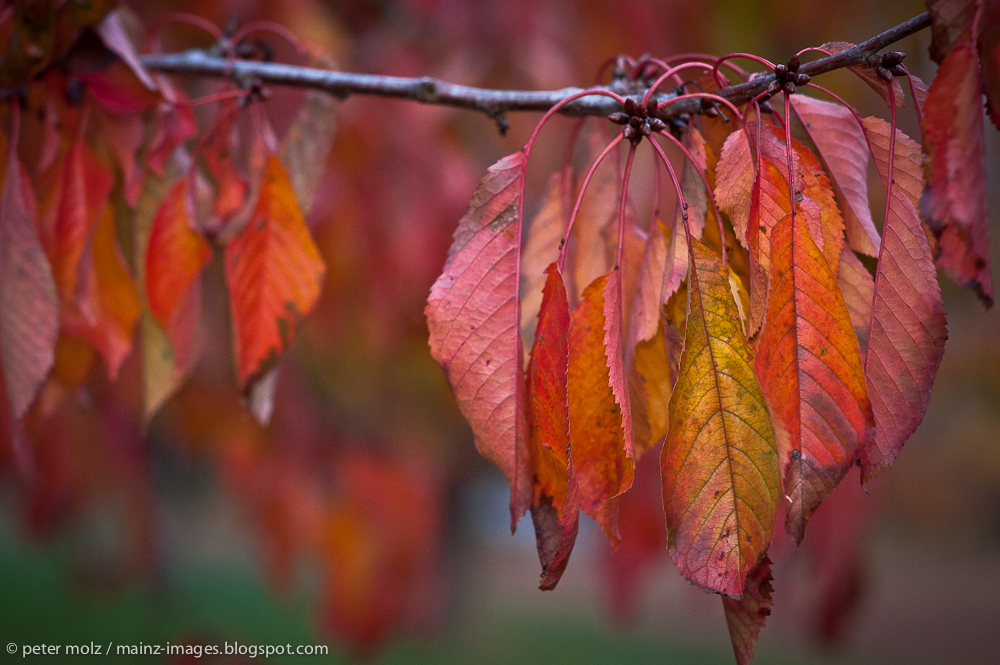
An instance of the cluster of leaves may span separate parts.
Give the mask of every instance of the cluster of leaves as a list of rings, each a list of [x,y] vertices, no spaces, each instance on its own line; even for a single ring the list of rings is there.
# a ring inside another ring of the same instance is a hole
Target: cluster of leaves
[[[269,578],[278,591],[292,588],[300,560],[320,564],[318,623],[356,651],[370,650],[401,624],[427,626],[442,592],[439,578],[442,504],[439,475],[415,443],[405,455],[382,446],[332,445],[315,415],[324,411],[298,381],[277,382],[277,364],[320,299],[327,263],[304,217],[316,200],[333,138],[334,100],[329,95],[292,93],[270,100],[260,87],[204,82],[195,100],[167,77],[149,71],[140,64],[137,43],[156,50],[158,40],[116,3],[34,2],[7,6],[0,18],[0,38],[5,54],[0,72],[7,103],[0,110],[3,190],[0,211],[0,331],[2,466],[12,463],[21,481],[26,532],[42,537],[100,507],[122,520],[123,542],[117,565],[82,547],[78,575],[88,586],[157,577],[162,566],[150,446],[167,437],[176,453],[211,456],[225,488],[257,526]],[[210,23],[186,17],[232,57],[261,58],[251,32],[280,29],[259,23],[224,34]],[[172,398],[167,431],[150,423]],[[276,400],[284,412],[268,428]],[[297,42],[293,48],[302,59],[313,59]],[[202,307],[203,298],[221,307]]]
[[[511,487],[511,528],[530,509],[542,567],[541,588],[552,589],[564,573],[577,533],[580,510],[598,521],[613,544],[619,545],[618,501],[634,483],[636,461],[663,440],[660,464],[667,547],[676,566],[691,584],[721,595],[738,662],[747,662],[771,605],[771,573],[768,552],[781,512],[787,532],[800,543],[810,517],[856,463],[864,483],[891,463],[923,417],[948,335],[935,268],[974,290],[987,306],[993,305],[986,214],[981,80],[985,80],[995,120],[997,3],[932,1],[933,54],[942,66],[928,89],[916,77],[908,77],[914,107],[921,124],[921,145],[895,127],[906,75],[899,53],[874,57],[854,70],[888,103],[891,120],[861,116],[846,102],[798,73],[801,52],[837,53],[854,45],[837,42],[802,51],[785,66],[744,55],[765,64],[776,79],[767,90],[740,109],[712,92],[730,84],[720,71],[724,64],[740,78],[753,79],[727,62],[731,59],[623,61],[625,82],[647,90],[641,101],[594,88],[588,94],[614,96],[624,110],[609,119],[625,127],[598,153],[580,181],[571,158],[554,176],[532,222],[525,224],[525,172],[543,118],[523,149],[493,164],[459,223],[443,273],[432,288],[427,307],[431,352],[445,370],[480,452],[503,471]],[[630,196],[630,176],[638,149],[648,145],[656,162],[650,218],[644,222]],[[867,168],[872,161],[886,193],[882,226],[875,226],[869,204]],[[656,117],[686,98],[702,98],[706,114],[669,125]],[[677,84],[676,95],[657,105],[653,92],[669,79]],[[801,94],[805,84],[835,100]],[[668,175],[676,197],[660,194]]]

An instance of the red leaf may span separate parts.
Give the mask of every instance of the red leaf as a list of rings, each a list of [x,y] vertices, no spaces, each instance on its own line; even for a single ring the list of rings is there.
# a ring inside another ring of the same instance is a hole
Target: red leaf
[[[803,538],[806,521],[853,464],[858,446],[866,440],[873,419],[865,385],[858,344],[841,292],[825,258],[814,243],[800,215],[790,215],[775,226],[771,235],[771,259],[770,290],[765,321],[758,340],[755,370],[774,414],[784,426],[786,436],[777,436],[786,504],[786,528],[798,542]]]
[[[883,244],[875,277],[873,306],[869,341],[865,364],[865,374],[876,425],[875,438],[861,447],[860,456],[863,483],[868,481],[891,463],[905,442],[921,422],[930,399],[931,390],[944,349],[947,332],[939,285],[925,234],[916,211],[905,196],[894,191],[883,231]]]
[[[915,207],[919,206],[921,197],[924,192],[924,160],[920,145],[900,130],[895,129],[894,178],[894,187],[906,196]],[[862,118],[865,132],[871,147],[871,154],[884,183],[888,167],[888,161],[891,125],[883,119],[874,116]]]
[[[868,203],[867,180],[866,176],[869,152],[867,142],[863,133],[852,113],[841,105],[801,95],[793,95],[791,99],[792,105],[828,169],[836,192],[842,203],[847,240],[854,249],[872,256],[877,255],[880,241],[878,232],[873,223]]]
[[[147,250],[145,282],[150,311],[170,337],[177,368],[188,368],[194,342],[194,333],[200,302],[199,276],[211,257],[211,247],[194,227],[189,214],[186,179],[182,179],[167,193],[153,220]]]
[[[524,285],[521,290],[521,313],[522,335],[529,338],[533,333],[542,299],[543,288],[546,282],[547,267],[557,258],[568,215],[565,200],[568,196],[569,174],[568,170],[561,170],[551,175],[541,207],[532,220],[523,245],[521,260],[521,269]]]
[[[631,486],[634,475],[634,448],[624,436],[622,409],[610,382],[609,366],[614,363],[613,348],[606,347],[606,303],[607,285],[613,281],[607,275],[598,278],[584,290],[581,301],[571,315],[569,339],[568,388],[571,457],[578,483],[581,508],[599,522],[613,543],[621,542],[617,530],[616,499]]]
[[[163,176],[165,163],[176,148],[198,134],[197,124],[190,106],[182,105],[176,105],[168,101],[161,101],[156,107],[153,123],[155,133],[150,140],[146,155],[146,163],[153,172]]]
[[[95,29],[107,48],[118,55],[146,88],[151,91],[156,90],[157,86],[141,62],[133,44],[127,33],[122,14],[123,10],[119,9],[108,13]]]
[[[432,286],[425,313],[428,320],[430,352],[445,370],[459,406],[474,432],[478,452],[502,469],[511,487],[512,530],[532,502],[527,447],[522,345],[518,323],[518,259],[520,251],[520,194],[524,154],[519,151],[494,164],[473,195],[468,211],[459,222],[442,274]]]
[[[546,270],[547,275],[535,338],[528,367],[529,398],[528,403],[528,420],[530,435],[530,448],[534,478],[534,496],[532,514],[543,572],[540,585],[542,589],[553,589],[564,570],[577,533],[579,504],[576,494],[576,481],[569,463],[569,412],[567,390],[568,338],[570,319],[566,291],[556,266],[553,262]]]
[[[863,359],[865,355],[868,344],[872,306],[874,295],[874,281],[871,274],[849,247],[844,246],[838,268],[837,281],[843,295],[851,323],[857,336]]]
[[[0,351],[11,419],[16,420],[24,416],[54,362],[54,348],[58,332],[58,296],[54,278],[36,229],[35,199],[28,176],[17,157],[15,139],[8,152],[2,191],[0,195]]]
[[[745,665],[753,659],[755,645],[773,605],[771,563],[765,554],[762,559],[748,575],[743,597],[738,600],[723,596],[722,601],[726,620],[734,652],[738,665]]]
[[[983,119],[981,108],[982,96],[975,43],[968,40],[954,48],[944,61],[931,85],[924,111],[922,127],[927,158],[924,164],[928,186],[920,207],[939,242],[937,265],[959,284],[974,289],[987,307],[992,306],[993,294],[986,200],[986,172]]]
[[[79,301],[87,286],[80,278],[86,276],[86,267],[81,268],[81,262],[90,239],[106,205],[114,179],[111,172],[81,140],[72,145],[65,158],[54,238],[56,245],[52,254],[55,278],[63,303],[73,303]]]
[[[319,296],[325,267],[296,202],[290,183],[278,158],[272,155],[268,159],[257,202],[250,220],[225,248],[226,277],[230,292],[238,372],[241,388],[246,389],[272,367],[294,339],[302,320],[313,308]]]

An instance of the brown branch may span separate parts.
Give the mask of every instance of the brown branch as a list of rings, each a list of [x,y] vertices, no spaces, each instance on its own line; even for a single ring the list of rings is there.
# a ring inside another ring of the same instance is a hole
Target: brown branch
[[[179,53],[142,56],[141,61],[147,68],[166,73],[229,78],[246,88],[254,81],[270,84],[316,89],[343,98],[353,95],[372,95],[413,100],[427,104],[443,105],[480,111],[501,122],[503,113],[511,111],[546,111],[563,99],[582,90],[575,88],[547,91],[530,91],[485,89],[449,83],[432,77],[412,78],[351,73],[265,62],[225,59],[200,50],[191,50]],[[890,44],[930,26],[930,15],[925,12],[854,47],[836,54],[802,64],[799,72],[813,76],[849,66],[866,65],[870,57]],[[575,100],[560,110],[567,115],[608,115],[622,109],[612,98],[596,95]],[[764,91],[776,77],[771,74],[725,88],[717,93],[737,105],[745,103]],[[680,100],[664,108],[656,114],[665,121],[685,113],[691,114],[701,111],[700,99]],[[621,83],[603,88],[625,94]],[[673,94],[658,94],[656,99],[662,102],[670,99]],[[638,96],[633,89],[631,96],[638,101]]]

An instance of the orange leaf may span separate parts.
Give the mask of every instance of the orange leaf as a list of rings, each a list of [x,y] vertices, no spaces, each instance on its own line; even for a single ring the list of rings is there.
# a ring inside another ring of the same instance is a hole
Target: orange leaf
[[[609,366],[611,350],[605,346],[606,287],[611,281],[608,276],[600,276],[583,291],[581,301],[571,315],[570,322],[567,377],[570,423],[570,446],[572,463],[577,477],[581,508],[599,522],[614,544],[620,541],[617,530],[616,498],[630,487],[634,476],[634,453],[623,432],[622,410],[610,383]]]
[[[863,360],[864,359],[868,343],[872,305],[874,294],[874,281],[872,276],[849,247],[844,246],[838,268],[837,281],[842,292],[852,325],[858,338]]]
[[[523,245],[521,260],[521,272],[524,284],[521,290],[521,312],[522,334],[528,339],[533,333],[542,299],[543,288],[546,283],[546,268],[557,258],[560,244],[569,213],[566,209],[570,173],[566,170],[561,170],[551,175],[541,207],[526,230],[527,236]]]
[[[290,183],[278,158],[272,155],[268,159],[257,203],[248,222],[227,246],[225,254],[226,277],[230,292],[240,386],[245,389],[273,366],[294,339],[302,318],[312,310],[320,293],[325,267],[296,202]]]
[[[812,238],[801,215],[788,215],[772,230],[770,288],[766,316],[758,341],[755,368],[768,402],[788,436],[778,436],[784,495],[787,503],[786,528],[797,541],[802,541],[806,521],[853,464],[858,446],[869,436],[872,415],[862,370],[859,347],[844,300],[830,267]]]
[[[83,338],[92,344],[104,357],[110,378],[116,378],[121,364],[131,351],[133,327],[140,314],[140,306],[135,283],[117,243],[117,231],[110,205],[106,205],[93,234],[92,253],[81,261],[81,284],[86,285],[84,291],[78,295],[79,306],[69,304],[62,310],[64,330],[71,335]]]
[[[780,489],[775,437],[766,403],[750,362],[751,351],[745,337],[726,273],[716,255],[698,241],[693,240],[685,343],[676,384],[671,396],[669,432],[661,456],[661,475],[671,557],[683,576],[697,586],[735,597],[743,596],[745,578],[767,549],[773,535]]]
[[[145,283],[150,310],[163,329],[168,332],[178,368],[188,367],[188,361],[193,350],[194,334],[200,303],[200,286],[198,277],[211,258],[211,247],[193,226],[188,210],[187,179],[182,179],[167,193],[153,220],[147,250]]]
[[[522,343],[518,323],[518,259],[521,246],[520,191],[524,155],[520,150],[492,165],[474,194],[466,215],[460,221],[441,276],[433,284],[425,311],[428,322],[431,355],[444,368],[461,411],[472,428],[479,453],[502,469],[511,488],[511,531],[532,502],[527,447]]]
[[[817,158],[808,148],[793,138],[792,144],[802,178],[802,195],[816,205],[815,212],[818,218],[813,221],[819,226],[819,235],[815,234],[817,243],[821,245],[823,253],[829,264],[832,272],[837,273],[841,250],[844,243],[844,220],[837,205],[830,181]]]

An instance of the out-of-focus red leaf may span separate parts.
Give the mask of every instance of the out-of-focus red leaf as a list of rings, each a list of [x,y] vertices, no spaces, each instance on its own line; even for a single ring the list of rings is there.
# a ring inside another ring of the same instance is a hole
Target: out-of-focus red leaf
[[[894,98],[896,107],[903,106],[904,100],[902,89],[898,78],[894,78],[890,84],[877,74],[875,69],[863,65],[849,66],[849,70],[853,72],[882,97],[886,104],[892,104]],[[856,46],[849,42],[827,42],[816,49],[830,55],[835,54]],[[890,97],[889,88],[891,84],[894,96]]]
[[[825,496],[829,494],[854,462],[858,446],[867,441],[873,421],[862,369],[859,347],[844,300],[830,267],[814,242],[800,215],[789,215],[772,229],[770,289],[765,320],[758,341],[754,367],[769,404],[784,430],[778,437],[787,530],[799,542],[804,535],[805,524]]]
[[[662,501],[660,488],[659,455],[646,455],[637,460],[635,482],[631,489],[620,497],[618,504],[619,527],[622,538],[621,546],[617,549],[605,548],[604,563],[612,609],[611,618],[625,628],[635,617],[643,590],[644,574],[664,560],[666,541],[666,533],[663,527]]]
[[[581,298],[582,291],[597,278],[608,273],[614,265],[617,236],[613,240],[608,236],[615,228],[613,223],[617,218],[619,207],[621,185],[618,173],[614,167],[614,155],[609,155],[597,169],[589,184],[576,219],[571,240],[571,269],[567,270],[567,288],[571,304]],[[598,144],[598,137],[594,137],[593,143]]]
[[[743,597],[737,600],[723,595],[722,600],[726,620],[734,652],[738,665],[747,665],[753,658],[755,647],[759,634],[771,612],[773,591],[772,584],[771,563],[766,554],[748,575]]]
[[[969,40],[955,46],[943,62],[931,85],[924,111],[922,129],[927,159],[924,163],[927,187],[919,207],[940,245],[937,265],[959,284],[975,290],[986,307],[992,306],[993,294],[986,199],[987,188],[981,87],[975,41]]]
[[[852,113],[841,105],[802,95],[793,95],[791,99],[792,106],[816,147],[831,176],[833,185],[841,201],[847,239],[853,249],[872,256],[877,255],[880,239],[873,223],[868,201],[867,182],[868,146],[863,133]]]
[[[58,332],[58,296],[54,277],[37,233],[35,200],[28,175],[16,156],[16,138],[8,151],[6,141],[0,140],[0,153],[6,157],[5,173],[0,198],[0,340],[4,381],[12,420],[17,420],[24,416],[54,362],[54,348]]]
[[[932,39],[930,47],[930,55],[935,62],[941,64],[952,51],[958,42],[964,42],[970,39],[970,34],[965,34],[972,29],[975,16],[983,0],[928,0],[926,4],[931,17],[931,25]]]
[[[318,299],[325,268],[298,206],[288,178],[278,158],[272,155],[268,160],[256,205],[249,221],[227,246],[225,254],[226,277],[230,293],[238,374],[241,387],[246,389],[277,363],[280,356],[294,340],[302,320],[312,309]]]
[[[520,252],[520,190],[524,154],[518,151],[494,164],[473,195],[467,214],[460,220],[442,274],[432,286],[425,313],[428,321],[431,354],[444,368],[459,406],[474,432],[478,452],[502,469],[511,487],[511,530],[531,504],[530,460],[527,449],[523,368],[523,348],[518,325],[518,259]]]
[[[96,26],[95,31],[101,38],[106,47],[118,55],[143,85],[149,90],[154,91],[157,87],[151,76],[141,63],[138,55],[127,32],[125,22],[135,16],[127,17],[123,16],[121,8],[108,13],[100,23]]]
[[[576,490],[576,480],[569,462],[569,412],[567,390],[568,340],[570,317],[566,292],[556,264],[552,263],[546,270],[547,275],[534,342],[528,366],[528,419],[534,486],[532,515],[542,568],[541,589],[554,589],[566,565],[577,534],[579,505]]]
[[[81,284],[85,285],[84,290],[78,289],[77,304],[67,304],[63,311],[63,328],[68,334],[86,339],[100,352],[106,363],[109,376],[113,379],[117,377],[120,366],[132,349],[132,331],[140,313],[140,307],[136,286],[118,245],[115,221],[109,204],[101,214],[92,238],[91,251],[80,264],[85,267],[86,274],[81,271]]]
[[[751,350],[744,335],[727,276],[718,257],[698,241],[691,240],[692,262],[689,275],[687,328],[678,379],[670,399],[670,426],[661,456],[661,473],[670,555],[683,576],[697,586],[735,597],[743,596],[746,576],[766,551],[773,534],[781,487],[775,438],[767,405],[751,364]]]
[[[162,176],[164,172],[164,166],[167,160],[177,147],[198,134],[198,128],[191,107],[184,105],[176,105],[168,101],[162,101],[156,106],[153,119],[154,135],[150,140],[146,155],[146,163],[153,172]]]
[[[194,340],[194,331],[200,306],[200,274],[211,258],[211,247],[194,227],[189,212],[189,201],[187,195],[187,179],[181,179],[166,195],[153,220],[146,255],[145,285],[150,311],[170,337],[177,368],[184,368],[188,366]]]
[[[123,194],[127,203],[134,207],[143,186],[143,168],[137,163],[136,156],[144,138],[145,126],[142,116],[135,114],[118,115],[100,111],[97,115],[101,129],[101,138],[106,140],[119,166],[122,177]]]
[[[570,440],[571,458],[579,488],[580,505],[585,512],[599,522],[613,543],[620,542],[617,526],[617,497],[630,487],[634,477],[634,450],[624,437],[622,409],[610,384],[609,368],[612,350],[606,347],[605,301],[609,277],[603,276],[598,278],[585,289],[580,302],[571,314],[567,373],[570,426]]]
[[[905,195],[893,192],[883,231],[883,244],[874,283],[874,294],[870,333],[865,364],[865,374],[876,426],[875,437],[860,449],[862,481],[867,482],[890,464],[922,420],[930,399],[931,391],[947,337],[946,321],[935,269],[925,234],[916,211]]]
[[[110,170],[97,157],[83,141],[78,140],[70,148],[65,158],[54,236],[55,246],[50,252],[56,281],[63,303],[81,302],[82,295],[89,286],[85,283],[87,269],[80,266],[93,232],[106,206],[114,178]]]

